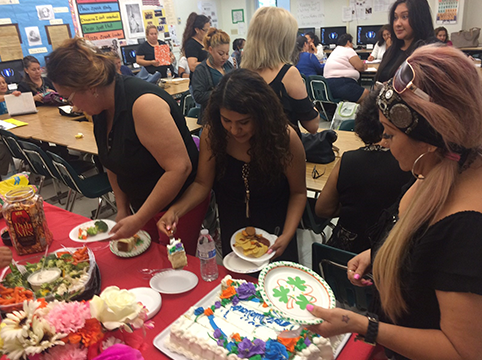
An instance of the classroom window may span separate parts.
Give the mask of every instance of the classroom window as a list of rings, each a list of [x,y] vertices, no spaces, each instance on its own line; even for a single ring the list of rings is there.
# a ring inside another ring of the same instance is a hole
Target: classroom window
[[[258,0],[257,3],[257,8],[267,6],[273,6],[283,8],[289,11],[290,11],[290,0]]]

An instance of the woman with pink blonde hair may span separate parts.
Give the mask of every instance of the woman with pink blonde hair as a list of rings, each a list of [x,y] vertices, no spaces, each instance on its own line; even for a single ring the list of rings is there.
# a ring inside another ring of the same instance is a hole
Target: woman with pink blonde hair
[[[471,61],[460,51],[452,47],[432,45],[419,48],[400,66],[393,78],[383,85],[377,101],[386,142],[403,171],[411,170],[415,178],[413,185],[406,191],[401,199],[379,222],[380,238],[373,238],[372,249],[358,255],[348,263],[347,276],[353,284],[360,286],[372,285],[364,278],[372,269],[375,286],[378,291],[380,307],[376,313],[365,316],[341,309],[306,308],[326,321],[312,328],[323,336],[352,332],[359,333],[362,340],[373,344],[377,342],[394,352],[388,354],[395,359],[479,359],[482,352],[482,204],[482,115],[482,89],[478,72]]]

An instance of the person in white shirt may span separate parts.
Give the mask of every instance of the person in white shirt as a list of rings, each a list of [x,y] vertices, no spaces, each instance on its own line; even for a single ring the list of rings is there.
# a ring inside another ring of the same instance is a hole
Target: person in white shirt
[[[334,98],[360,103],[368,95],[369,91],[358,84],[358,80],[360,76],[360,72],[365,70],[366,66],[353,49],[353,37],[349,34],[343,34],[338,41],[338,46],[335,48],[326,62],[324,70],[324,77],[326,78],[332,94]]]
[[[313,53],[319,61],[321,63],[323,62],[324,54],[323,50],[323,46],[320,41],[317,35],[310,31],[305,34],[310,46],[310,53]]]
[[[372,52],[368,58],[368,61],[378,60],[382,60],[384,54],[387,49],[391,45],[390,24],[382,26],[377,35],[377,41]]]
[[[187,58],[183,55],[179,60],[178,65],[178,76],[181,78],[189,78],[190,70],[188,64]]]

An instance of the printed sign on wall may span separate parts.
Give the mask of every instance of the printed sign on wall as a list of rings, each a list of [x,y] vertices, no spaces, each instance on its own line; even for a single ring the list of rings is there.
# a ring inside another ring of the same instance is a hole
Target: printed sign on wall
[[[90,40],[97,40],[117,38],[118,39],[124,39],[125,37],[118,0],[77,0],[77,8],[79,16],[79,19],[84,37]]]

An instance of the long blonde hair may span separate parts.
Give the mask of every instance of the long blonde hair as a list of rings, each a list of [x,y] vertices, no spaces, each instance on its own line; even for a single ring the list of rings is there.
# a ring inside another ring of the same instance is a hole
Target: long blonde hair
[[[378,252],[373,265],[373,271],[376,285],[379,290],[383,310],[395,323],[408,308],[402,294],[402,268],[415,234],[434,224],[460,174],[458,162],[444,158],[444,154],[456,144],[479,152],[482,145],[482,90],[480,77],[473,63],[460,51],[452,47],[433,45],[418,48],[408,59],[416,74],[415,84],[431,96],[431,101],[426,101],[409,91],[405,91],[402,95],[403,99],[416,111],[426,118],[432,127],[441,134],[447,149],[437,149],[439,161],[419,185],[409,205]]]
[[[286,10],[282,8],[272,7],[262,7],[255,12],[251,20],[243,53],[242,67],[255,71],[267,68],[273,69],[282,64],[290,63],[292,54],[295,47],[298,25],[296,19]]]

